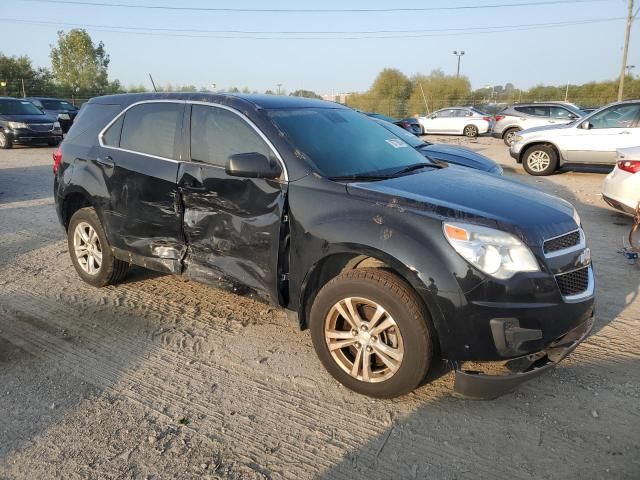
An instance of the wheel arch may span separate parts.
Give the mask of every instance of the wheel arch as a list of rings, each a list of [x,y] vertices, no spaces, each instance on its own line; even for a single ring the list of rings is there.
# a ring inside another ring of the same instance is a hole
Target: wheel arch
[[[299,325],[302,330],[307,329],[310,310],[316,295],[325,284],[344,271],[360,268],[380,268],[395,274],[409,285],[416,294],[428,315],[425,319],[433,333],[434,351],[438,352],[440,348],[440,341],[439,337],[443,330],[436,327],[443,321],[435,298],[431,298],[426,287],[415,272],[394,257],[382,251],[362,245],[356,249],[352,248],[339,252],[334,252],[319,259],[308,271],[301,288],[298,316]]]
[[[75,189],[75,190],[67,192],[61,201],[60,216],[63,225],[66,231],[67,230],[72,216],[79,210],[86,207],[91,207],[95,208],[94,204],[91,200],[91,196],[84,189]]]
[[[502,135],[503,140],[507,132],[511,130],[521,131],[524,129],[523,128],[517,125],[512,124],[503,128]]]

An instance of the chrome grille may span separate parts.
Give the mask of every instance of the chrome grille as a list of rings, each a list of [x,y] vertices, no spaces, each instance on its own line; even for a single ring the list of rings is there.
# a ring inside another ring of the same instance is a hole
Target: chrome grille
[[[551,253],[573,247],[580,243],[580,232],[581,231],[577,230],[561,236],[545,241],[543,246],[543,250],[545,254]]]
[[[564,274],[556,275],[556,280],[562,295],[566,297],[576,295],[585,292],[589,285],[589,266]]]

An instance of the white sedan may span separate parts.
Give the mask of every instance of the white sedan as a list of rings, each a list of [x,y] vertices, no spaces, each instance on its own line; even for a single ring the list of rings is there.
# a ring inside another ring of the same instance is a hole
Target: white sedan
[[[603,198],[611,207],[633,216],[640,203],[640,147],[633,147],[631,148],[622,148],[617,150],[617,162],[615,168],[606,178],[602,187],[602,192]]]
[[[447,134],[464,135],[468,137],[476,137],[480,134],[487,133],[491,128],[493,120],[491,116],[469,107],[470,108],[447,108],[439,110],[427,116],[423,116],[418,118],[424,134]]]

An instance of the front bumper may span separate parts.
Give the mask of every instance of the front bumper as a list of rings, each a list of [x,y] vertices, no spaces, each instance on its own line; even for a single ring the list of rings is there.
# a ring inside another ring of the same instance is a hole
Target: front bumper
[[[511,359],[504,362],[477,363],[468,362],[459,364],[455,363],[455,376],[454,391],[457,395],[465,398],[490,400],[510,392],[523,383],[542,374],[556,365],[567,356],[588,336],[591,331],[595,320],[593,316],[586,321],[571,330],[557,339],[542,351]],[[494,368],[492,373],[486,373],[482,371],[486,366]],[[464,368],[466,364],[481,368]],[[497,365],[502,372],[494,371]]]
[[[40,132],[28,129],[10,129],[5,130],[12,144],[22,144],[41,143],[51,141],[62,141],[63,134],[61,129],[52,129],[54,130]]]

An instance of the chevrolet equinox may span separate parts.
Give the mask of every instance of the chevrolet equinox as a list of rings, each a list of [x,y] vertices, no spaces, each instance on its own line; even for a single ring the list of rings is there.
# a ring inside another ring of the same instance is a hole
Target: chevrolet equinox
[[[446,359],[455,372],[454,391],[469,398],[493,398],[542,373],[568,355],[591,331],[594,313],[594,280],[589,249],[575,208],[563,200],[491,174],[430,161],[386,129],[357,112],[334,103],[294,97],[193,93],[107,95],[92,99],[84,106],[54,159],[56,211],[67,233],[70,257],[81,279],[97,287],[120,282],[132,264],[204,282],[281,307],[311,334],[315,350],[329,373],[348,388],[373,397],[395,397],[415,389],[425,378],[434,358]]]

